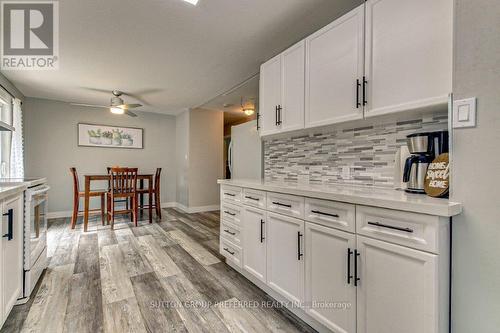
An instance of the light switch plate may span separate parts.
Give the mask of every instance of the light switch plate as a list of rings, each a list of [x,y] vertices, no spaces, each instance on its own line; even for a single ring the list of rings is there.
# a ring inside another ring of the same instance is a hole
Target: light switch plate
[[[476,97],[471,98],[453,101],[453,128],[459,128],[476,127]]]

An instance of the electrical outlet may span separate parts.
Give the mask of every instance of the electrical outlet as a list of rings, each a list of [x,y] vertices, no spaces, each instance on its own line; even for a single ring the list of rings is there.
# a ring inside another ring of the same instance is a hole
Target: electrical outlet
[[[349,166],[343,166],[342,169],[342,178],[346,180],[350,179],[351,177],[351,170]]]

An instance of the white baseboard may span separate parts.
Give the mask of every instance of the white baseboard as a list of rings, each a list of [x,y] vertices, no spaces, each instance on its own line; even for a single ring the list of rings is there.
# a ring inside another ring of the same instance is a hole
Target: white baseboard
[[[177,202],[165,202],[160,204],[162,208],[177,208],[188,214],[203,212],[219,210],[220,206],[218,205],[201,206],[193,207],[187,207]],[[48,219],[60,218],[71,217],[72,215],[72,211],[57,211],[53,212],[49,212],[47,215]]]

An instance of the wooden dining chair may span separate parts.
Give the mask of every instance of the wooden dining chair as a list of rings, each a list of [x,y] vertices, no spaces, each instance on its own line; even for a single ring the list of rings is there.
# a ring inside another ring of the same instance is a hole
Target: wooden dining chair
[[[116,199],[115,203],[125,203],[126,208],[128,211],[130,204],[130,200],[129,198],[125,198],[127,199],[117,200]],[[107,167],[107,174],[109,175],[112,168],[113,167]],[[108,180],[108,192],[111,187],[111,180]],[[118,167],[117,165],[116,167]]]
[[[153,184],[148,184],[148,188],[142,188],[137,190],[139,194],[148,194],[149,192],[149,186],[153,186],[153,200],[154,204],[152,206],[155,210],[155,211],[157,215],[161,220],[161,207],[160,192],[161,174],[162,168],[157,168],[155,174]],[[142,205],[142,202],[139,208],[140,209],[148,209],[150,205]]]
[[[76,168],[72,167],[70,169],[73,179],[73,209],[71,223],[71,229],[75,228],[78,216],[82,216],[85,212],[79,210],[79,199],[85,196],[85,192],[79,190],[79,180]],[[93,209],[89,210],[89,214],[101,214],[102,223],[104,226],[106,213],[105,206],[105,199],[107,191],[104,189],[100,190],[92,190],[88,193],[90,197],[101,197],[101,207],[97,209]]]
[[[137,176],[138,168],[117,168],[113,167],[110,171],[110,187],[107,198],[107,218],[108,222],[111,221],[111,229],[114,229],[114,219],[116,214],[123,214],[130,213],[135,226],[139,225],[137,220],[138,214],[137,189]],[[131,208],[127,207],[123,210],[115,210],[115,203],[117,203],[116,199],[121,200],[125,199],[131,201]]]

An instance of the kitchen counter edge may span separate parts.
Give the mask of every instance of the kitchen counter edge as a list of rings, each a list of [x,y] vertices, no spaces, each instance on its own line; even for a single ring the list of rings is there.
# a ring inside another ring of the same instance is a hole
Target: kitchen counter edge
[[[218,184],[252,189],[307,197],[361,205],[391,209],[444,217],[451,217],[461,214],[463,206],[459,203],[451,202],[447,199],[435,198],[430,197],[420,194],[411,194],[393,189],[376,188],[365,186],[331,185],[327,186],[323,189],[319,188],[315,189],[308,186],[292,185],[243,180],[217,180]],[[350,189],[361,192],[364,194],[344,193],[339,193]],[[334,191],[338,188],[338,192]]]

